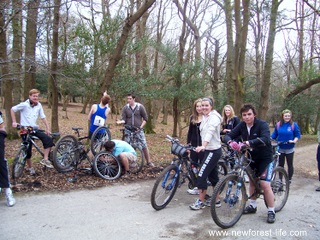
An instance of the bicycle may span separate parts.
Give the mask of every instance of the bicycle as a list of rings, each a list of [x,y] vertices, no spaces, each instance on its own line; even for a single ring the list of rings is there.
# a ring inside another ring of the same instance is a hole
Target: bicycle
[[[111,153],[106,151],[101,151],[95,155],[92,165],[95,172],[98,176],[104,179],[109,180],[114,180],[120,177],[121,175],[122,170],[122,166],[120,160]]]
[[[111,134],[109,129],[108,126],[100,126],[94,131],[91,137],[91,141],[90,146],[92,154],[95,155],[99,152],[103,150],[103,143],[111,139]]]
[[[86,148],[84,141],[89,139],[88,136],[80,137],[80,131],[84,128],[74,127],[72,129],[75,133],[76,136],[72,135],[66,135],[59,139],[53,152],[53,164],[55,168],[58,172],[63,173],[68,172],[74,170],[85,170],[92,171],[92,163],[88,155],[90,148],[88,147]],[[83,160],[87,160],[90,166],[89,168],[77,168]]]
[[[166,139],[170,141],[172,145],[171,148],[171,153],[176,156],[173,159],[170,165],[165,168],[160,174],[156,181],[152,190],[151,197],[151,203],[152,207],[156,210],[160,210],[164,208],[169,204],[173,197],[178,187],[180,187],[188,179],[188,188],[193,189],[196,185],[196,180],[197,176],[194,171],[192,161],[189,156],[187,151],[195,151],[195,148],[191,146],[185,146],[179,143],[179,140],[167,135]],[[227,168],[223,162],[219,162],[219,167],[218,165],[219,172],[223,172],[223,174],[227,174]]]
[[[138,136],[139,131],[143,131],[143,129],[141,129],[132,125],[125,124],[123,129],[120,129],[121,132],[122,130],[122,140],[127,142],[128,143],[133,147],[137,154],[137,165],[134,169],[130,169],[131,173],[137,173],[141,171],[144,165],[144,154],[142,148],[142,144],[141,140]]]
[[[213,192],[211,206],[211,215],[215,223],[223,229],[231,227],[237,223],[241,217],[247,201],[254,196],[257,198],[264,195],[263,191],[260,185],[260,179],[255,174],[249,165],[252,160],[248,151],[252,148],[246,147],[242,147],[239,154],[239,158],[234,171],[220,180],[216,186]],[[275,197],[275,212],[279,212],[285,205],[287,201],[289,193],[289,182],[288,175],[284,168],[276,166],[273,170],[270,183]],[[253,183],[255,187],[255,192],[250,196],[247,195],[243,176],[246,171],[249,178]],[[219,196],[221,200],[221,207],[217,208],[215,204],[216,198]],[[264,198],[265,205],[267,206],[266,199]]]
[[[36,141],[40,139],[32,134],[37,133],[35,132],[40,131],[44,132],[45,131],[34,127],[18,125],[17,128],[19,131],[19,136],[20,134],[22,140],[19,148],[13,162],[12,169],[12,177],[14,181],[22,176],[23,172],[26,162],[26,158],[28,153],[28,149],[33,145],[37,151],[41,154],[42,157],[44,157],[44,154],[40,148],[36,143]],[[51,133],[50,135],[53,140],[57,137],[60,136],[60,133]],[[51,150],[49,154],[49,156],[48,161],[49,159],[52,163],[53,161],[53,151]]]

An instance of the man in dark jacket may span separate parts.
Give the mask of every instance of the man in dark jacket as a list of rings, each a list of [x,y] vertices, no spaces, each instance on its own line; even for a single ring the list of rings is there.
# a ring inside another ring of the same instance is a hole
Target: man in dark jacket
[[[224,137],[224,141],[234,148],[233,145],[238,145],[233,140],[240,136],[242,142],[253,149],[250,153],[251,157],[254,162],[250,163],[250,167],[260,176],[260,183],[264,193],[264,197],[266,200],[268,207],[268,215],[267,222],[271,223],[275,222],[274,197],[270,182],[273,168],[272,157],[272,148],[270,140],[270,131],[267,122],[256,118],[256,112],[254,107],[250,104],[244,104],[240,111],[243,121],[239,124],[228,134]],[[257,211],[256,200],[255,196],[252,196],[255,189],[254,184],[250,181],[249,187],[250,197],[251,195],[250,204],[244,209],[244,214],[254,213]]]

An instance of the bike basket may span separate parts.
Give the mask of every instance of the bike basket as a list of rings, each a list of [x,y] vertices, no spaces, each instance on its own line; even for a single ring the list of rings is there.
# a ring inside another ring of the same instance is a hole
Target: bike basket
[[[179,143],[178,142],[174,142],[173,141],[171,150],[172,154],[179,156],[183,156],[186,152],[187,151],[186,147],[185,147]]]

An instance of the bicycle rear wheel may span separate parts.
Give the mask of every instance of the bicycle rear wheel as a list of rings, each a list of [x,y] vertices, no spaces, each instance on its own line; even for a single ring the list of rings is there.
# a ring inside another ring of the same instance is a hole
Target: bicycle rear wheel
[[[223,160],[219,160],[217,166],[218,170],[219,178],[221,178],[226,175],[227,175],[228,171],[228,170],[227,166]]]
[[[71,171],[74,167],[75,163],[79,158],[78,142],[76,138],[72,135],[67,135],[61,138],[60,138],[58,142],[57,142],[53,151],[53,157],[52,161],[55,168],[58,172],[66,172]]]
[[[157,179],[154,185],[151,196],[151,203],[152,207],[156,210],[160,210],[164,208],[169,204],[173,197],[177,189],[179,182],[179,176],[180,176],[179,172],[177,172],[178,169],[176,165],[169,165],[162,171],[160,175]]]
[[[136,160],[135,164],[131,164],[130,167],[130,172],[133,173],[137,173],[141,171],[143,167],[144,163],[144,156],[143,152],[141,148],[134,145],[132,146],[135,150],[137,155],[137,162]]]
[[[90,146],[92,154],[95,155],[99,152],[103,150],[103,143],[111,139],[111,134],[108,127],[106,126],[100,126],[94,131],[91,137],[91,141]]]
[[[122,170],[120,161],[113,155],[110,152],[102,151],[98,153],[97,153],[93,160],[92,165],[93,163],[93,168],[96,174],[100,177],[107,180],[114,180],[120,177],[121,175],[121,170]]]
[[[271,182],[271,187],[273,191],[274,195],[275,212],[277,212],[281,210],[285,205],[287,201],[289,194],[289,180],[288,175],[284,168],[281,167],[277,167],[273,170],[272,175]],[[268,208],[266,201],[265,200],[265,204]]]
[[[244,209],[247,198],[245,187],[243,181],[239,192],[238,185],[238,176],[233,174],[226,176],[220,180],[214,189],[211,202],[211,215],[215,223],[222,228],[227,228],[231,227],[236,224],[241,217]],[[216,207],[216,199],[220,199],[221,207]]]
[[[13,162],[12,171],[12,178],[15,179],[16,179],[22,176],[23,172],[26,162],[27,149],[26,146],[22,145],[19,149],[17,153]]]

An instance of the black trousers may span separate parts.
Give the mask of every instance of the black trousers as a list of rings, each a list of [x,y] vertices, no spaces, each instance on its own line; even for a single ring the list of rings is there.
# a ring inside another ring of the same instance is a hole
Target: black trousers
[[[319,142],[317,149],[317,157],[316,155],[317,159],[318,172],[319,182],[320,180],[320,144]]]
[[[1,131],[0,132],[0,187],[3,188],[10,188],[9,175],[7,160],[5,158],[5,139],[7,135],[5,132]]]

